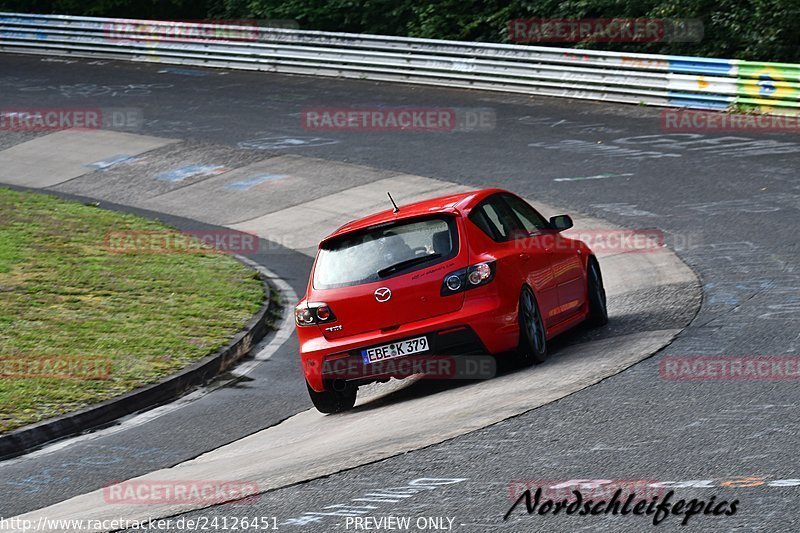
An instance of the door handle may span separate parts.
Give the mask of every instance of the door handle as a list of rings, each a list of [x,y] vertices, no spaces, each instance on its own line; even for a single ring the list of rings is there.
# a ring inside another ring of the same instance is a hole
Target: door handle
[[[529,255],[525,253],[521,253],[520,252],[519,257],[522,261],[526,261],[529,259]]]

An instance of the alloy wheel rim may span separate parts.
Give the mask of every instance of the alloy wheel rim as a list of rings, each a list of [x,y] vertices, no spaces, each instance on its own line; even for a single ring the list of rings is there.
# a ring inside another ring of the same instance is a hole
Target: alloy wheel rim
[[[540,324],[537,308],[530,293],[526,291],[524,298],[524,311],[526,331],[530,340],[534,343],[534,348],[537,352],[541,352],[544,344],[542,337],[542,331]]]
[[[592,264],[592,274],[597,300],[600,309],[604,314],[606,305],[602,283],[598,275],[596,266]]]

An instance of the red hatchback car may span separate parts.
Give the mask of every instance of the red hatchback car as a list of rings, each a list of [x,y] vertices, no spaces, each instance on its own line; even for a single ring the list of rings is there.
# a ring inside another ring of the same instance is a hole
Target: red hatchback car
[[[432,199],[392,209],[346,224],[321,241],[305,295],[294,311],[301,356],[310,397],[318,410],[327,413],[349,410],[355,403],[358,385],[398,377],[370,369],[382,360],[423,356],[508,353],[524,365],[546,360],[548,339],[584,321],[596,326],[607,323],[606,297],[598,261],[585,243],[559,234],[573,225],[567,214],[546,219],[519,196],[500,189],[488,189]],[[359,372],[340,372],[336,369],[355,367],[341,362],[354,363]]]

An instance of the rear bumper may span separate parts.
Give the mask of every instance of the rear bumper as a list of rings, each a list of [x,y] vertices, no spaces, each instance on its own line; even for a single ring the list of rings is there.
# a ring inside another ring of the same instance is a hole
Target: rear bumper
[[[495,295],[490,293],[483,295],[471,295],[465,299],[464,306],[459,311],[402,325],[391,332],[374,331],[332,340],[325,339],[321,334],[301,342],[300,354],[305,376],[311,388],[320,393],[326,389],[326,382],[342,378],[335,369],[344,367],[352,369],[353,365],[342,365],[339,361],[349,362],[360,361],[362,349],[423,335],[427,337],[431,350],[425,355],[462,355],[482,353],[498,353],[516,347],[518,340],[517,309],[501,309],[500,301]],[[380,375],[365,376],[361,379],[348,374],[344,379],[362,382],[375,381]]]
[[[402,378],[419,373],[433,375],[441,378],[456,377],[457,367],[449,356],[457,356],[486,353],[486,349],[474,331],[466,325],[454,328],[430,332],[425,335],[429,344],[429,350],[423,353],[406,355],[372,363],[365,363],[362,356],[362,349],[331,355],[323,361],[322,376],[323,382],[349,382],[357,385],[386,380],[391,377]]]

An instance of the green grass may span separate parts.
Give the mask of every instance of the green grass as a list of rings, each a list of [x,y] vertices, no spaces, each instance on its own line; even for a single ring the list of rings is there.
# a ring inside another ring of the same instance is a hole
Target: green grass
[[[263,287],[256,274],[229,256],[211,251],[200,253],[110,253],[104,246],[108,231],[172,231],[162,224],[48,196],[0,188],[0,433],[96,403],[160,380],[226,344],[232,335],[241,329],[263,303]],[[102,379],[79,375],[68,378],[32,376],[22,378],[19,371],[9,372],[9,360],[18,366],[22,361],[94,360],[110,361],[110,373]]]

